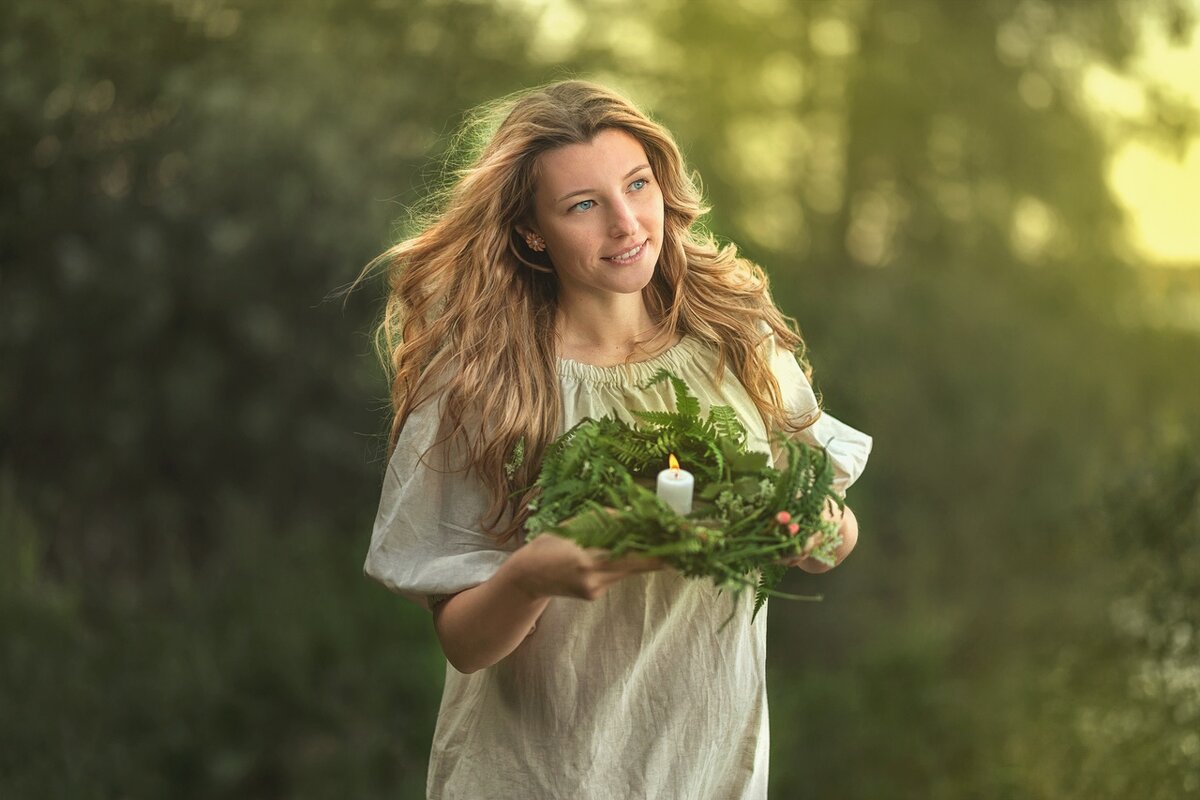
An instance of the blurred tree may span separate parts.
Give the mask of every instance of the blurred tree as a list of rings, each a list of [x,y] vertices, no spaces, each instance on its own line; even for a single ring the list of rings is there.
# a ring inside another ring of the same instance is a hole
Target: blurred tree
[[[1036,708],[1025,708],[1019,732],[1010,742],[1010,755],[1028,789],[1038,797],[1075,796],[1108,799],[1135,797],[1160,800],[1190,796],[1200,790],[1200,638],[1196,627],[1200,614],[1200,461],[1193,446],[1165,449],[1160,463],[1132,466],[1115,478],[1090,521],[1098,534],[1091,546],[1107,555],[1107,562],[1093,564],[1089,592],[1077,594],[1073,602],[1092,604],[1107,621],[1087,638],[1047,653],[1043,663],[1045,694],[1038,696]],[[1081,563],[1093,553],[1079,553]]]
[[[296,4],[285,17],[258,5],[134,3],[114,13],[106,3],[48,4],[20,2],[5,7],[5,128],[0,141],[7,163],[0,221],[4,249],[2,418],[3,453],[62,570],[142,571],[179,546],[192,553],[206,553],[242,504],[270,507],[276,532],[313,517],[344,526],[359,522],[374,493],[364,477],[364,460],[378,460],[381,448],[373,437],[365,448],[346,429],[376,434],[383,391],[365,351],[372,299],[356,297],[350,307],[356,340],[335,306],[320,303],[378,248],[395,206],[382,200],[411,201],[423,188],[415,176],[450,118],[472,103],[534,78],[518,68],[522,27],[498,6],[446,3],[401,14],[397,4]],[[473,75],[466,85],[457,48],[470,48]]]

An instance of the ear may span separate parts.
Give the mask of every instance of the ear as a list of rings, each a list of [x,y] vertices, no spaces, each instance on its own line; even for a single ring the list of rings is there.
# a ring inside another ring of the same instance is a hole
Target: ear
[[[525,225],[516,225],[515,228],[524,240],[526,245],[530,250],[540,253],[546,251],[546,244],[544,239],[533,227]]]

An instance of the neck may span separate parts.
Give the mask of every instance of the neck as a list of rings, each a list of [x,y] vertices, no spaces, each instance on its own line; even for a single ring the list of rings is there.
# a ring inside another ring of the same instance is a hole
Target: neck
[[[616,295],[573,297],[563,295],[560,299],[557,328],[561,356],[591,363],[621,363],[639,350],[658,350],[658,337],[651,338],[655,324],[640,293],[633,293],[628,295]]]

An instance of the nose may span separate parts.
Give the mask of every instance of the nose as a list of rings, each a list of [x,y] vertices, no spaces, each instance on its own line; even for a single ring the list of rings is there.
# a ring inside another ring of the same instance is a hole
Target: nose
[[[612,212],[610,222],[610,233],[615,238],[624,238],[636,232],[638,227],[637,217],[632,206],[628,200],[623,197],[611,205]]]

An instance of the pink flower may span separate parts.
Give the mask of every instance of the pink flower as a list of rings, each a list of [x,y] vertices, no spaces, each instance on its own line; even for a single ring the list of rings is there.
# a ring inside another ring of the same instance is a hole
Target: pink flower
[[[776,521],[781,525],[787,525],[791,520],[791,516],[789,512],[785,511],[779,511],[775,516]]]
[[[794,536],[798,534],[800,527],[798,523],[790,523],[787,528],[790,535]]]

